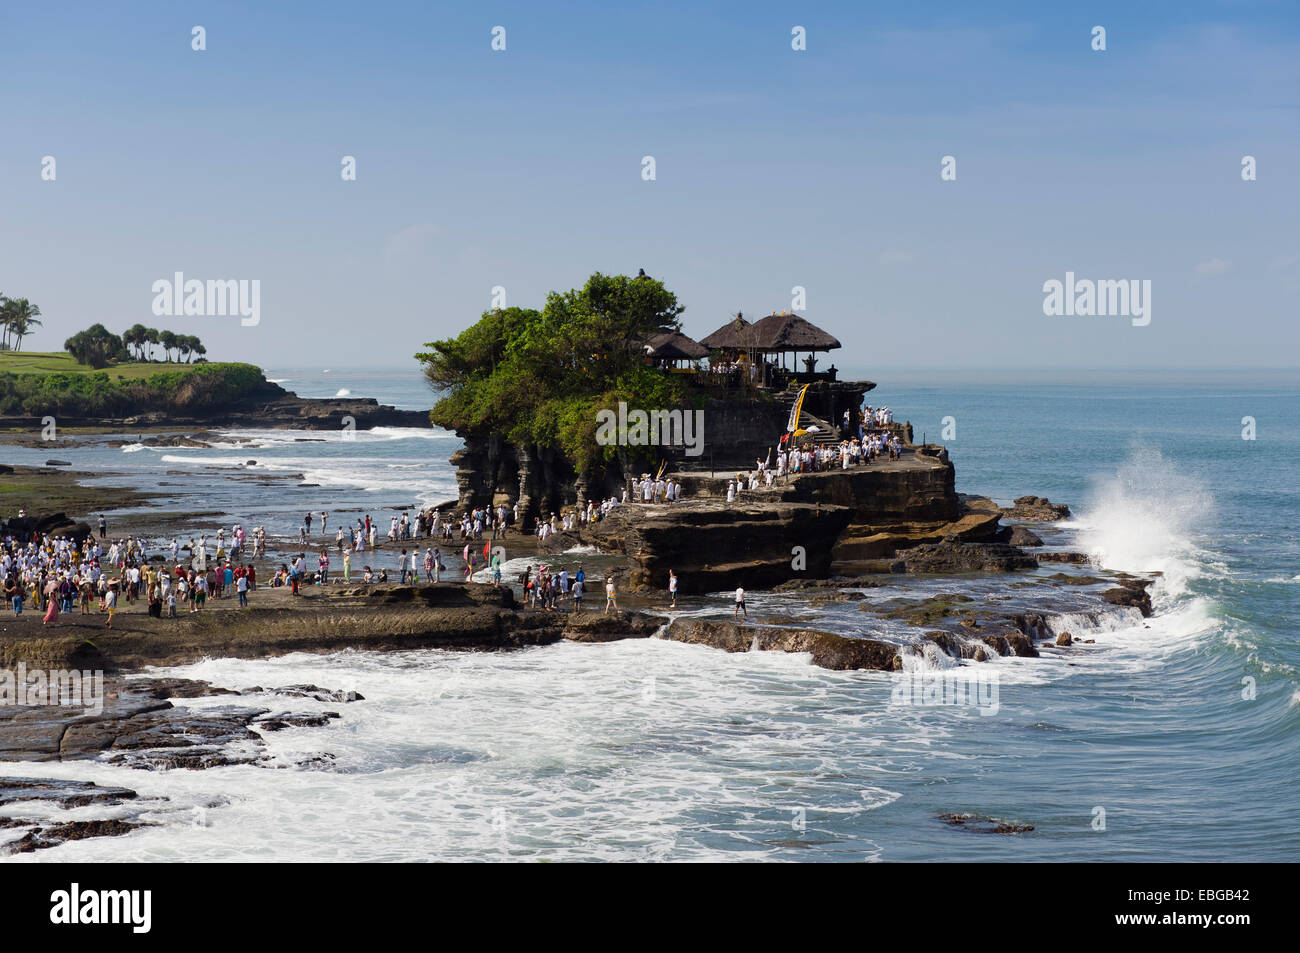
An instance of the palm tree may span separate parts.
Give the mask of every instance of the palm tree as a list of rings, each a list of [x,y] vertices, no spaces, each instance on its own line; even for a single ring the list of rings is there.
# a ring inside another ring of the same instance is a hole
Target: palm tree
[[[171,362],[171,351],[178,347],[178,337],[176,333],[170,330],[162,330],[159,336],[159,340],[165,350],[165,354],[167,362]]]
[[[201,359],[206,353],[206,348],[196,336],[191,349],[193,355],[197,355]]]
[[[13,335],[15,342],[14,350],[20,350],[23,337],[42,324],[38,317],[42,312],[26,298],[6,299],[5,306],[6,328]]]
[[[8,340],[10,329],[10,325],[8,308],[9,298],[0,292],[0,350],[7,350],[9,347]]]
[[[149,349],[150,345],[156,345],[160,343],[160,335],[158,330],[153,328],[146,328],[144,337],[145,355],[145,360],[151,360],[151,355]]]
[[[129,350],[133,348],[138,349],[138,357],[143,360],[144,354],[145,337],[148,329],[144,325],[137,323],[123,333],[122,337],[124,343]]]

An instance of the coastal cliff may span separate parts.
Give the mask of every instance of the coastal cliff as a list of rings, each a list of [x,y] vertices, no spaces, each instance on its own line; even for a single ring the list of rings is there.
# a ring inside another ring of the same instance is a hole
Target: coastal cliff
[[[681,473],[685,500],[671,505],[620,504],[599,522],[549,536],[543,546],[553,554],[584,544],[628,558],[631,569],[626,584],[632,590],[665,589],[670,569],[678,575],[682,594],[718,591],[737,587],[770,588],[796,581],[869,573],[983,570],[994,565],[1007,570],[1035,565],[1035,558],[1008,544],[1013,530],[1002,525],[996,507],[981,498],[964,498],[956,493],[954,468],[944,453],[907,451],[900,460],[778,478],[771,487],[742,491],[735,500],[727,501],[726,477]]]
[[[585,471],[558,448],[529,443],[511,443],[497,433],[484,433],[471,429],[455,430],[465,445],[450,458],[458,484],[458,505],[461,509],[519,503],[520,526],[525,529],[565,507],[585,505],[586,501],[620,497],[627,481],[662,464],[693,493],[710,493],[701,480],[708,475],[752,468],[756,458],[773,447],[784,428],[798,388],[776,393],[704,386],[695,394],[701,415],[699,453],[691,455],[683,445],[668,445],[640,448],[621,448],[615,459],[597,469]],[[822,421],[838,420],[846,408],[857,408],[875,384],[869,381],[821,382],[809,386],[804,406],[806,415]],[[842,487],[837,502],[844,506],[854,491]],[[816,494],[800,498],[805,502],[816,502]],[[882,484],[877,489],[885,495],[893,493]],[[939,485],[933,492],[942,496],[947,492]]]

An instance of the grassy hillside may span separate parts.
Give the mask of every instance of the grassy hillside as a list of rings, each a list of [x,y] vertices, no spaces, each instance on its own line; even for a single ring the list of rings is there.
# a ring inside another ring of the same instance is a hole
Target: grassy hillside
[[[27,416],[120,417],[149,412],[160,412],[192,415],[217,410],[248,395],[263,382],[261,370],[253,365],[238,363],[167,364],[137,363],[114,365],[98,370],[77,363],[67,353],[27,353],[1,352],[0,357],[0,415]]]
[[[98,371],[87,365],[79,364],[68,352],[28,352],[0,351],[0,373],[31,375],[105,373],[113,380],[137,380],[150,377],[158,373],[196,368],[202,365],[156,363],[135,363],[115,364]]]

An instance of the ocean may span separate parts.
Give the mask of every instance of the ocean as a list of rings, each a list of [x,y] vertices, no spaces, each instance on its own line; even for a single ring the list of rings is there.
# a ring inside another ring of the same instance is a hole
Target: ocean
[[[872,371],[880,386],[867,397],[951,450],[959,490],[1005,501],[1027,493],[1070,504],[1074,516],[1051,533],[1052,544],[1092,552],[1107,569],[1159,573],[1151,619],[1122,612],[1053,618],[1052,628],[1096,643],[967,666],[996,674],[999,704],[990,708],[897,704],[898,674],[823,671],[803,656],[771,652],[738,654],[654,639],[595,645],[562,644],[507,653],[357,652],[248,661],[222,658],[158,671],[234,687],[304,683],[361,692],[366,700],[345,705],[295,700],[295,709],[341,711],[329,728],[293,728],[267,735],[268,765],[148,772],[99,762],[5,763],[8,776],[67,778],[130,787],[146,798],[154,826],[124,836],[76,841],[6,861],[326,860],[1233,861],[1300,860],[1300,644],[1300,378],[1281,372],[1038,375],[1010,384],[1008,376]],[[75,469],[114,472],[102,482],[165,492],[165,509],[193,509],[196,531],[239,522],[291,534],[308,508],[354,522],[357,514],[456,496],[447,458],[459,442],[442,431],[382,429],[354,436],[282,431],[238,433],[250,441],[236,451],[145,447],[58,449]],[[415,369],[269,369],[267,375],[303,396],[365,395],[409,409],[431,401]],[[796,595],[758,594],[749,608],[805,617],[836,631],[906,638],[881,620],[841,607],[814,607]],[[986,592],[1008,581],[891,579],[865,598],[947,591]],[[1034,827],[1014,835],[988,834],[943,822],[946,813]],[[257,488],[230,478],[228,467],[251,459],[286,478]],[[730,615],[730,603],[722,596],[688,602],[687,614]],[[6,463],[43,463],[49,451],[6,447]],[[913,670],[950,669],[957,663],[933,653],[914,659]],[[297,767],[322,752],[334,757],[324,770]],[[230,703],[216,698],[175,701],[197,707]]]

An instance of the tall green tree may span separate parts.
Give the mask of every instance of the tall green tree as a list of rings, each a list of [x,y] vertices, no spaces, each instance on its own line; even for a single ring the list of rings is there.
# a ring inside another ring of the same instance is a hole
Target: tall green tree
[[[121,338],[107,329],[101,324],[97,323],[89,328],[72,336],[64,342],[64,347],[79,363],[86,364],[97,369],[105,367],[111,361],[120,359],[126,352]]]
[[[171,362],[171,351],[177,348],[179,339],[177,334],[170,330],[162,330],[159,335],[159,341],[164,349],[166,362]]]
[[[600,447],[595,441],[597,411],[616,407],[620,400],[645,409],[684,407],[688,402],[682,386],[668,374],[646,365],[641,343],[654,334],[680,329],[679,315],[685,310],[661,282],[644,276],[633,277],[595,273],[581,289],[550,293],[542,310],[511,308],[485,312],[479,321],[458,336],[426,344],[428,350],[416,355],[432,388],[442,395],[430,415],[433,423],[452,430],[498,433],[512,442],[559,449],[575,461],[580,470],[589,471],[618,453],[617,447]]]
[[[145,340],[147,329],[143,324],[137,323],[122,333],[123,344],[143,361],[145,354]]]

